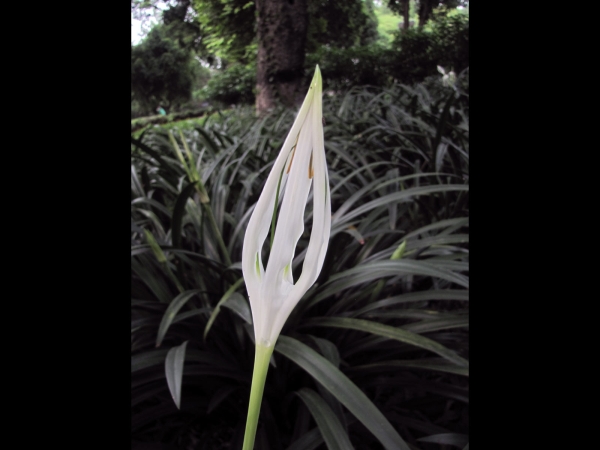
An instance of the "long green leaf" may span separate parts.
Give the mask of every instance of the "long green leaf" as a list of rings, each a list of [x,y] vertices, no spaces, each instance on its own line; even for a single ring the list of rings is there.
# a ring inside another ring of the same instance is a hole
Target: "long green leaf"
[[[332,227],[339,228],[355,217],[365,213],[377,207],[383,206],[387,207],[390,202],[398,202],[411,201],[415,196],[427,195],[437,193],[461,191],[469,191],[468,185],[433,185],[431,186],[424,186],[407,189],[403,191],[392,193],[371,201],[357,208],[338,218],[336,222],[332,223]]]
[[[435,341],[404,329],[378,323],[361,319],[349,318],[332,317],[330,318],[313,318],[303,323],[302,326],[317,326],[334,327],[361,331],[397,340],[401,342],[431,351],[458,365],[468,367],[468,361],[458,355],[453,351],[447,348]]]
[[[428,290],[426,291],[414,292],[392,297],[372,303],[356,311],[346,314],[356,316],[361,315],[373,310],[380,308],[393,306],[410,302],[428,301],[435,300],[454,300],[469,301],[469,290],[449,290]]]
[[[131,143],[140,149],[145,152],[157,161],[162,168],[169,172],[173,170],[171,166],[165,162],[160,153],[154,150],[147,145],[136,139],[132,135],[131,139]]]
[[[131,356],[131,369],[132,373],[133,373],[160,363],[164,361],[167,349],[160,349],[158,350],[148,351]]]
[[[420,334],[427,333],[435,331],[467,327],[469,326],[469,316],[456,316],[454,317],[450,317],[431,319],[426,320],[409,324],[402,326],[405,330]]]
[[[253,324],[251,311],[248,303],[246,299],[239,293],[235,292],[220,306],[225,307],[234,312],[246,322],[247,324]]]
[[[348,371],[365,372],[380,372],[389,371],[396,372],[398,368],[412,368],[426,370],[430,370],[461,375],[469,377],[469,368],[467,367],[456,366],[455,364],[450,364],[442,360],[428,359],[421,359],[417,360],[390,360],[378,363],[351,367]]]
[[[132,375],[137,372],[147,368],[160,365],[165,362],[165,357],[168,352],[167,348],[161,348],[142,352],[132,355],[131,360],[131,367]],[[229,362],[217,354],[206,351],[191,349],[186,354],[186,360],[189,362],[197,362],[204,366],[213,366],[224,369],[239,370],[239,368],[234,366]],[[159,378],[164,376],[164,373],[161,373]]]
[[[286,450],[314,450],[321,445],[324,441],[321,433],[318,427],[317,427],[304,434],[290,445]]]
[[[213,324],[220,311],[221,306],[229,299],[240,285],[244,282],[244,278],[240,278],[228,289],[219,301],[215,307],[208,321],[204,331],[203,338],[205,339]]]
[[[441,433],[417,439],[417,441],[421,442],[434,443],[442,445],[447,445],[455,447],[462,449],[469,443],[469,438],[467,435],[455,433]]]
[[[185,211],[186,202],[195,190],[195,183],[190,183],[183,189],[177,198],[173,211],[172,218],[171,235],[173,247],[177,248],[181,248],[182,221]]]
[[[323,399],[315,392],[311,389],[307,388],[303,388],[296,392],[296,393],[304,402],[315,420],[320,430],[324,440],[329,450],[348,450],[354,448],[351,443],[347,433],[335,414]]]
[[[329,281],[318,290],[318,295],[309,302],[309,308],[324,299],[332,295],[338,294],[342,290],[347,289],[364,283],[368,283],[386,277],[398,276],[403,274],[410,275],[418,275],[436,277],[452,282],[467,288],[469,287],[469,281],[468,277],[445,268],[442,261],[427,261],[402,259],[400,260],[394,260],[378,261],[362,264],[355,267],[339,273],[330,277]]]
[[[408,446],[377,407],[369,399],[350,379],[323,357],[309,347],[293,338],[281,335],[274,349],[293,361],[306,371],[338,399],[368,430],[372,432],[387,450],[409,450]]]
[[[178,409],[180,408],[181,393],[182,383],[183,367],[185,359],[185,352],[188,341],[186,340],[179,346],[171,348],[167,354],[165,361],[165,372],[168,386],[173,399]]]
[[[160,346],[171,324],[179,311],[187,302],[190,298],[203,291],[199,290],[189,290],[180,294],[172,300],[163,315],[159,328],[156,340],[156,347]]]

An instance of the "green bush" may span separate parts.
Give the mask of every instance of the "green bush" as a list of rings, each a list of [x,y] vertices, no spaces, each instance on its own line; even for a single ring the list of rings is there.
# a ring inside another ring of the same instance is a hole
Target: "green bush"
[[[464,14],[450,15],[435,14],[432,26],[432,34],[433,46],[435,50],[437,58],[441,66],[453,68],[456,73],[465,70],[469,65],[469,16]]]
[[[469,19],[467,15],[460,14],[452,16],[436,14],[431,26],[431,31],[416,29],[410,29],[403,32],[397,30],[392,46],[392,58],[389,62],[390,73],[394,79],[404,83],[412,83],[422,81],[425,77],[437,74],[437,65],[443,66],[448,70],[452,69],[458,73],[469,66],[469,50],[468,46],[469,28]]]
[[[469,54],[468,41],[469,27],[468,16],[460,14],[452,16],[436,14],[430,30],[410,29],[403,32],[397,31],[390,49],[379,43],[341,48],[324,45],[316,51],[306,55],[305,65],[306,85],[310,81],[315,64],[319,64],[323,77],[325,90],[334,91],[342,91],[354,86],[373,86],[388,87],[395,83],[415,84],[433,76],[438,76],[437,65],[458,73],[469,66]],[[205,87],[195,93],[194,97],[224,104],[253,104],[255,99],[256,66],[235,64],[219,72],[210,79]]]
[[[335,90],[344,90],[350,87],[364,85],[385,86],[389,85],[391,79],[388,68],[390,56],[390,52],[381,45],[377,44],[366,45],[368,46],[352,47],[346,49],[334,48],[326,46],[321,47],[317,52],[307,55],[305,69],[306,74],[312,74],[315,64],[319,64],[324,79],[324,89]]]
[[[468,33],[468,16],[464,15],[447,16],[437,13],[430,30],[411,29],[396,32],[391,48],[378,44],[343,49],[324,46],[317,51],[307,55],[305,68],[307,74],[311,74],[315,64],[319,63],[326,89],[338,90],[361,85],[388,86],[395,82],[412,84],[423,81],[426,77],[438,74],[437,67],[439,65],[456,72],[464,70],[469,64]]]
[[[201,95],[208,100],[215,101],[225,104],[235,104],[239,103],[246,104],[253,104],[255,97],[256,69],[256,65],[246,65],[236,64],[228,67],[211,78],[206,85],[201,91]]]
[[[469,275],[469,152],[468,97],[440,84],[438,76],[434,91],[422,86],[395,86],[391,89],[357,89],[323,99],[325,146],[331,187],[332,219],[331,239],[321,275],[290,316],[276,346],[266,384],[256,444],[257,449],[291,450],[324,448],[324,437],[335,439],[322,417],[335,416],[355,449],[380,450],[390,428],[416,449],[436,449],[442,444],[463,448],[468,441]],[[254,353],[252,319],[240,267],[244,230],[273,162],[293,120],[295,112],[279,109],[259,119],[250,106],[204,119],[201,124],[174,134],[180,148],[185,143],[194,162],[185,168],[175,154],[172,140],[164,129],[150,129],[131,143],[131,369],[132,439],[137,442],[160,442],[180,448],[239,449],[243,438]],[[379,410],[384,417],[375,433],[367,417],[358,418],[345,407],[353,401]],[[176,408],[167,385],[166,373],[182,375],[181,406]],[[297,280],[308,235],[301,237],[292,269]],[[191,167],[196,169],[210,200],[203,204]],[[176,350],[185,348],[185,362],[177,363]],[[311,202],[306,213],[306,229],[311,228]],[[399,247],[404,249],[400,259],[392,259]]]
[[[131,48],[131,74],[132,114],[153,114],[157,106],[161,105],[169,110],[190,101],[193,86],[194,74],[194,64],[190,51],[180,47],[177,42],[167,36],[164,27],[155,26],[141,43]]]

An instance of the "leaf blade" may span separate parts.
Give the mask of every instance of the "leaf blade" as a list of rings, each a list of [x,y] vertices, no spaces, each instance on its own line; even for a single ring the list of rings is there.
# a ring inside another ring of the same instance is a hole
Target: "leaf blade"
[[[180,409],[181,391],[182,385],[183,367],[185,359],[185,352],[188,341],[186,340],[179,346],[171,348],[167,354],[165,361],[165,371],[168,387],[174,401],[178,409]]]
[[[329,450],[345,450],[354,449],[344,428],[335,414],[327,404],[316,392],[309,388],[303,388],[295,392],[305,404],[316,422],[318,427]]]
[[[356,417],[371,431],[387,450],[410,450],[410,448],[381,412],[361,390],[345,375],[323,357],[309,347],[299,341],[288,336],[280,335],[275,348],[277,352],[292,360],[311,375],[328,390]]]
[[[433,340],[407,330],[361,319],[334,317],[329,318],[316,318],[306,321],[302,326],[323,326],[357,330],[397,340],[410,345],[431,351],[460,366],[468,367],[468,361],[461,357],[453,351]]]
[[[162,318],[160,323],[156,341],[156,347],[159,348],[171,324],[179,311],[187,302],[191,298],[196,294],[201,292],[201,290],[188,290],[190,291],[185,291],[174,298],[168,306]]]

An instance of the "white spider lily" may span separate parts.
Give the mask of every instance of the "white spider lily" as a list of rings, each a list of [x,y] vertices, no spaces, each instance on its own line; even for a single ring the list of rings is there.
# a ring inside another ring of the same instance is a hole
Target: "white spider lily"
[[[451,70],[450,72],[446,73],[444,68],[438,65],[437,68],[438,72],[439,72],[443,75],[442,80],[443,85],[446,86],[455,87],[456,79],[456,74]]]
[[[320,71],[317,66],[306,97],[268,177],[262,193],[251,216],[244,238],[242,260],[243,274],[249,297],[253,317],[256,346],[273,347],[286,320],[295,306],[316,280],[321,270],[329,241],[331,222],[331,210],[328,175],[324,147],[322,115],[322,83]],[[294,282],[292,274],[292,262],[296,245],[304,230],[304,213],[311,185],[313,185],[313,207],[312,230],[300,277]],[[263,267],[261,252],[274,218],[277,220],[267,267]],[[278,218],[276,206],[280,203]]]

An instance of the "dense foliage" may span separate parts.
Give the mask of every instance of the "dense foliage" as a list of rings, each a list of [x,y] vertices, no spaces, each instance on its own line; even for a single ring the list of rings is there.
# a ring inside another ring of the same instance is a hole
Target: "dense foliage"
[[[142,43],[132,48],[131,55],[131,83],[132,103],[144,113],[149,114],[159,105],[169,108],[187,102],[191,97],[194,75],[193,63],[190,52],[184,49],[166,35],[162,27],[158,26],[153,28]]]
[[[194,108],[208,101],[214,106],[255,103],[257,47],[254,0],[169,0],[160,15],[162,21],[142,43],[132,48],[132,117],[154,113],[159,103],[171,111]],[[432,19],[426,27],[412,28],[403,32],[397,28],[390,43],[388,30],[385,38],[378,34],[375,10],[402,12],[403,0],[388,1],[376,8],[371,0],[356,0],[343,2],[329,1],[308,2],[309,21],[306,46],[305,71],[308,77],[316,63],[320,65],[328,89],[338,90],[360,85],[390,86],[395,83],[414,83],[436,74],[438,64],[457,73],[469,66],[469,27],[468,14],[445,8],[433,9],[434,2],[411,2],[423,21],[425,16]],[[138,17],[148,10],[158,10],[160,1],[152,0],[132,0],[132,9]],[[448,8],[469,3],[461,0],[450,0],[442,2]],[[402,17],[396,16],[398,25]]]
[[[216,55],[229,62],[246,63],[253,62],[256,55],[255,16],[256,12],[254,0],[193,0],[192,4],[197,14],[207,47]],[[338,47],[348,47],[354,45],[365,45],[377,40],[377,22],[373,12],[372,0],[351,0],[339,1],[326,0],[317,2],[310,1],[308,5],[309,23],[307,49],[312,52],[324,44]]]
[[[458,73],[469,66],[469,16],[464,14],[448,15],[442,12],[434,15],[434,19],[431,24],[431,31],[419,29],[411,29],[397,33],[392,44],[394,56],[389,59],[389,69],[394,78],[406,83],[421,81],[426,77],[437,73],[437,64],[452,70]]]
[[[437,65],[459,73],[469,66],[469,16],[461,14],[455,15],[439,14],[434,17],[430,29],[410,29],[404,32],[396,31],[391,48],[378,42],[345,48],[330,46],[322,46],[306,56],[306,73],[311,75],[316,63],[320,66],[326,89],[341,90],[354,86],[390,86],[395,83],[411,83],[420,82],[430,76],[438,75]],[[239,102],[250,104],[254,103],[255,66],[250,64],[245,66],[236,65],[231,68],[227,68],[213,77],[203,92],[204,97],[211,100],[228,104]]]
[[[332,1],[309,2],[308,8],[309,14],[309,23],[307,45],[307,52],[313,52],[324,46],[340,48],[346,48],[358,45],[367,45],[376,41],[378,37],[377,30],[377,19],[374,12],[372,0],[360,1],[353,0],[344,2]]]
[[[330,176],[333,219],[330,245],[320,278],[292,313],[276,346],[267,381],[256,444],[257,449],[289,450],[343,448],[348,439],[356,449],[380,449],[401,438],[412,449],[439,449],[439,443],[463,448],[468,442],[468,305],[469,149],[467,71],[455,90],[431,79],[429,87],[397,85],[389,89],[356,89],[324,97],[325,143]],[[163,442],[184,449],[241,449],[254,355],[252,320],[239,264],[245,227],[272,164],[295,116],[293,112],[280,110],[258,120],[251,108],[238,108],[226,115],[213,115],[181,131],[154,128],[132,139],[131,169],[132,367],[132,439],[137,442]],[[180,410],[176,407],[167,384],[182,375]],[[293,268],[296,280],[308,238],[301,238]],[[310,230],[311,201],[305,219]]]
[[[468,0],[415,0],[419,21],[419,27],[421,28],[426,24],[433,14],[435,8],[440,6],[448,8],[455,8],[458,6],[468,7]],[[410,0],[386,0],[387,7],[398,14],[402,15],[405,5]]]
[[[245,65],[239,64],[233,64],[222,71],[217,75],[210,79],[202,89],[200,95],[204,98],[226,105],[242,103],[243,104],[250,104],[254,103],[256,80],[256,64]]]
[[[324,78],[329,84],[330,89],[364,85],[389,86],[395,82],[406,83],[422,82],[426,77],[437,75],[437,64],[459,73],[469,66],[469,16],[463,14],[449,15],[442,12],[434,16],[430,29],[409,29],[403,32],[398,30],[390,47],[376,43],[366,46],[357,46],[345,49],[329,47],[323,47],[315,53],[307,55],[307,69],[319,63]]]

